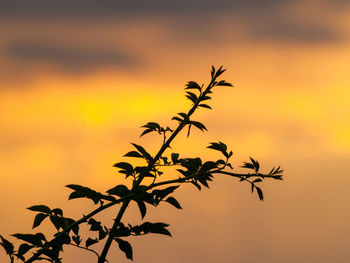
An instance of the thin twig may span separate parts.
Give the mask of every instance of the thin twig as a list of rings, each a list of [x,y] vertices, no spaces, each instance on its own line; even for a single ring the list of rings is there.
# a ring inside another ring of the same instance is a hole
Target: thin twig
[[[95,254],[97,257],[98,259],[100,257],[98,253],[95,251],[86,247],[84,247],[77,245],[73,243],[70,243],[70,245],[72,245],[78,248],[86,250]]]

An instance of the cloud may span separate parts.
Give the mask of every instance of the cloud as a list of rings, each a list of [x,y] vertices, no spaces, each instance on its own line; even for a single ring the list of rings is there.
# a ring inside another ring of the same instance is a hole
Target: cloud
[[[250,0],[185,0],[169,1],[159,0],[137,1],[109,0],[102,1],[94,0],[77,0],[73,1],[65,0],[57,1],[37,0],[25,1],[14,0],[10,1],[4,1],[0,2],[0,11],[1,17],[30,18],[44,17],[49,18],[87,18],[104,17],[117,18],[120,16],[133,16],[155,14],[179,14],[189,13],[194,15],[205,12],[214,13],[223,11],[236,13],[242,12],[247,14],[253,11],[262,12],[268,11],[274,9],[280,9],[294,4],[317,5],[322,5],[330,9],[337,8],[343,8],[350,5],[350,0]]]
[[[40,63],[45,65],[52,66],[67,72],[83,72],[108,68],[130,68],[136,66],[139,62],[136,57],[125,50],[119,49],[112,49],[100,47],[65,45],[57,43],[38,42],[32,41],[16,41],[9,44],[4,47],[4,51],[8,59],[18,64],[30,66],[34,66]]]
[[[50,17],[56,16],[57,17],[67,16],[84,17],[109,16],[114,17],[117,15],[127,15],[127,16],[144,14],[167,13],[180,13],[189,12],[193,13],[204,12],[213,12],[231,9],[249,9],[264,8],[283,4],[286,0],[218,0],[214,1],[210,0],[184,0],[170,1],[158,0],[138,1],[104,0],[106,1],[88,0],[77,0],[73,1],[63,0],[59,1],[33,0],[29,3],[15,0],[13,1],[8,1],[0,3],[0,14],[10,17],[15,15],[20,16],[35,17],[39,16]]]
[[[343,10],[349,7],[349,0],[320,0],[316,2],[312,0],[262,0],[188,0],[168,1],[160,0],[138,1],[122,1],[114,0],[98,1],[94,0],[58,1],[33,0],[29,2],[15,1],[4,1],[0,3],[0,17],[10,20],[23,21],[30,19],[39,19],[49,22],[53,19],[61,21],[96,21],[96,25],[105,19],[112,23],[119,23],[120,19],[127,21],[134,21],[141,17],[156,17],[160,24],[166,24],[173,33],[179,35],[179,39],[192,36],[200,41],[205,40],[208,35],[212,36],[219,27],[225,28],[224,33],[230,38],[236,27],[245,33],[240,36],[248,39],[278,41],[282,42],[289,41],[301,43],[322,43],[342,40],[343,33],[338,31],[334,17]],[[215,20],[221,21],[221,16],[230,17],[224,22],[218,24]],[[294,13],[289,12],[294,9]]]
[[[260,40],[272,42],[283,42],[309,44],[307,43],[315,44],[320,43],[320,44],[344,41],[347,37],[335,26],[333,26],[324,21],[318,21],[316,22],[303,20],[297,17],[285,17],[277,14],[274,16],[264,16],[252,19],[247,24],[245,32],[245,36],[253,40]]]
[[[69,1],[65,0],[59,1],[33,0],[29,2],[13,1],[0,1],[0,33],[3,37],[0,44],[0,78],[6,79],[10,82],[27,74],[29,76],[41,66],[53,71],[58,70],[68,73],[77,73],[113,69],[133,69],[143,64],[143,58],[147,58],[147,63],[157,63],[156,59],[162,51],[181,46],[185,52],[191,52],[199,45],[204,48],[212,47],[221,43],[228,45],[250,44],[259,45],[263,43],[323,45],[343,41],[349,36],[340,30],[335,17],[344,13],[350,1],[342,0],[329,1],[323,0],[316,2],[309,0],[220,0],[215,1],[201,0],[189,0],[167,1],[158,0],[140,1],[100,1],[84,0]],[[132,52],[130,48],[139,52],[144,57]],[[116,49],[109,45],[117,45]]]

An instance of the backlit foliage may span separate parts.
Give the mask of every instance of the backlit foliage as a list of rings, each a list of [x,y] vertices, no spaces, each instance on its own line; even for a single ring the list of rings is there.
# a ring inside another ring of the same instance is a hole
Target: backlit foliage
[[[176,128],[163,127],[156,122],[149,122],[143,126],[141,137],[151,133],[160,134],[162,145],[156,155],[152,156],[145,147],[132,143],[132,150],[126,153],[124,157],[139,158],[144,160],[144,166],[136,166],[131,162],[119,162],[113,165],[118,169],[120,175],[124,176],[126,181],[132,180],[132,187],[123,184],[114,186],[103,194],[85,186],[70,184],[65,186],[72,190],[69,196],[69,200],[79,198],[90,199],[93,203],[92,211],[78,220],[65,216],[61,208],[51,208],[45,205],[35,205],[27,208],[35,213],[32,229],[39,227],[44,220],[49,220],[57,233],[49,237],[42,233],[18,234],[11,235],[22,242],[17,249],[11,242],[0,235],[0,243],[11,262],[20,261],[28,263],[43,260],[56,263],[63,262],[62,255],[63,247],[70,245],[92,253],[96,255],[98,263],[103,263],[107,261],[107,255],[112,243],[115,242],[128,259],[133,259],[133,251],[127,237],[152,234],[171,235],[168,229],[168,224],[160,222],[144,222],[139,225],[131,225],[123,222],[122,218],[130,202],[136,202],[143,220],[147,212],[147,206],[157,206],[163,202],[168,203],[178,209],[183,209],[173,194],[183,184],[193,184],[199,191],[204,187],[209,188],[209,183],[214,180],[216,174],[223,174],[237,178],[241,181],[250,184],[252,192],[256,191],[258,198],[262,201],[264,197],[261,189],[258,185],[266,179],[282,180],[282,170],[278,167],[273,167],[269,173],[260,173],[260,163],[251,157],[247,162],[243,162],[242,167],[249,170],[245,174],[233,173],[230,159],[234,153],[222,142],[211,142],[207,148],[218,152],[219,158],[215,160],[203,160],[199,157],[189,158],[172,151],[171,144],[180,131],[186,128],[188,137],[193,127],[203,131],[207,130],[204,124],[192,118],[198,108],[212,109],[208,103],[215,87],[231,87],[231,84],[218,78],[226,71],[221,67],[217,69],[211,68],[211,80],[207,86],[201,85],[193,81],[188,82],[185,88],[186,96],[191,103],[190,109],[186,112],[181,112],[172,118],[176,123]],[[119,206],[119,210],[112,226],[108,226],[94,218],[99,212]],[[161,180],[162,170],[164,166],[171,167],[179,174],[177,179]],[[87,236],[83,236],[79,231],[82,224],[88,224],[90,231]],[[93,247],[97,242],[106,242],[101,252],[96,251]],[[148,177],[152,179],[147,184],[144,179]]]

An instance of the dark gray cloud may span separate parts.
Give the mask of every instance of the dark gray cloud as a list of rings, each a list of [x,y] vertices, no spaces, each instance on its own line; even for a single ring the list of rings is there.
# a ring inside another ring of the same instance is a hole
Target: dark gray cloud
[[[139,55],[131,53],[129,49],[118,48],[118,42],[128,48],[130,43],[135,50],[139,49],[153,64],[152,55],[158,53],[157,46],[142,46],[142,40],[135,30],[127,34],[117,35],[122,31],[127,32],[130,20],[132,27],[145,20],[138,20],[137,17],[152,17],[164,30],[152,36],[155,45],[183,45],[189,50],[202,43],[232,43],[245,42],[260,44],[264,42],[294,43],[301,44],[324,44],[342,41],[348,36],[339,31],[333,20],[335,10],[346,10],[350,0],[319,0],[323,8],[318,9],[306,16],[301,16],[293,9],[289,10],[291,4],[299,4],[299,10],[309,13],[311,3],[317,3],[312,0],[190,0],[166,1],[162,0],[132,1],[106,0],[102,1],[82,0],[69,1],[67,0],[57,1],[37,0],[25,1],[14,0],[10,1],[0,1],[0,33],[9,43],[1,43],[0,51],[3,55],[0,62],[1,78],[12,77],[15,71],[16,76],[28,74],[35,71],[38,65],[48,66],[52,70],[61,70],[65,72],[72,73],[118,68],[128,69],[143,65],[143,59]],[[105,47],[106,42],[117,44],[117,48]],[[90,38],[97,39],[98,46],[90,45]],[[152,26],[158,25],[150,23],[149,28],[152,33]],[[147,24],[141,29],[148,31]],[[42,31],[41,26],[45,25],[46,29]],[[98,31],[102,27],[104,34]],[[304,5],[309,7],[303,11]],[[328,11],[334,14],[328,16]],[[12,32],[11,25],[15,25]],[[117,36],[117,40],[110,36]],[[73,23],[76,27],[70,28]],[[95,34],[85,33],[91,31]],[[46,30],[52,26],[52,30]],[[54,39],[59,41],[47,41]],[[26,27],[27,21],[30,26]]]
[[[113,20],[117,23],[119,19],[133,20],[141,16],[158,16],[160,23],[170,25],[169,30],[171,30],[181,38],[194,36],[197,40],[202,41],[209,35],[213,35],[216,26],[231,28],[240,27],[246,32],[242,35],[256,40],[287,41],[305,43],[310,43],[337,41],[342,39],[341,34],[332,23],[333,16],[328,18],[323,15],[319,15],[320,10],[331,13],[343,10],[349,6],[350,0],[220,0],[185,0],[169,1],[159,0],[137,1],[106,0],[102,1],[93,0],[57,1],[38,0],[24,1],[13,0],[0,2],[0,17],[19,21],[29,19],[41,19],[49,23],[53,19],[62,21],[66,19],[73,20],[86,20],[98,22],[105,19]],[[320,6],[324,8],[314,10],[310,17],[321,17],[317,23],[309,23],[309,21],[301,21],[298,12],[291,15],[288,11],[290,7],[295,5],[304,6]],[[214,25],[213,20],[221,15],[230,16],[234,19],[228,24]],[[226,30],[229,39],[231,32]]]
[[[126,15],[126,16],[133,15],[161,13],[177,13],[192,12],[190,13],[225,11],[232,9],[247,9],[268,8],[272,6],[281,5],[289,0],[218,0],[214,1],[210,0],[185,0],[169,1],[159,0],[137,1],[111,0],[98,1],[96,0],[80,0],[70,1],[66,0],[56,1],[37,0],[25,1],[12,0],[12,1],[1,2],[0,7],[0,13],[3,16],[12,16],[16,15],[20,16],[31,17],[44,16],[51,17],[55,16],[60,17],[64,16],[85,17],[105,16]]]
[[[25,41],[19,41],[8,44],[4,49],[6,56],[12,61],[23,65],[32,66],[36,66],[38,62],[59,68],[61,70],[71,72],[82,72],[94,70],[104,69],[108,67],[128,68],[137,66],[139,62],[137,58],[124,50],[99,47],[91,47],[83,46],[79,47],[70,45],[60,45],[56,43]]]
[[[176,14],[187,13],[191,13],[195,15],[204,12],[218,12],[222,11],[243,12],[248,13],[253,10],[259,10],[263,12],[272,8],[278,8],[287,6],[298,3],[304,4],[323,5],[333,8],[343,8],[350,5],[350,0],[214,0],[179,0],[175,1],[153,0],[143,1],[106,0],[102,1],[96,0],[77,0],[73,1],[65,0],[58,1],[36,0],[27,1],[18,0],[0,1],[0,11],[1,17],[11,17],[15,16],[17,19],[21,17],[26,18],[31,17],[35,18],[46,17],[54,18],[55,17],[61,18],[65,17],[78,18],[108,17],[140,15],[170,13]]]

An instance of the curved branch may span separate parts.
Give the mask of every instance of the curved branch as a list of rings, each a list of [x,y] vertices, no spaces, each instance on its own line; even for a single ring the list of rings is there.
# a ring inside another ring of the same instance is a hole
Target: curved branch
[[[78,248],[86,250],[95,254],[97,257],[98,259],[100,257],[98,253],[95,251],[86,247],[84,247],[77,245],[73,243],[71,243],[69,244]]]

